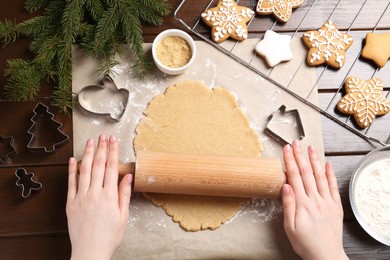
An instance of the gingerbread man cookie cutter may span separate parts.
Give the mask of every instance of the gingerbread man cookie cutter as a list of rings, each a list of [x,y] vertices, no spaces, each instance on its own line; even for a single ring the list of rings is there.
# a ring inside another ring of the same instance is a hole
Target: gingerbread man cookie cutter
[[[17,179],[16,185],[21,187],[22,189],[22,197],[25,198],[29,197],[32,192],[32,191],[36,191],[41,189],[43,185],[39,182],[35,180],[34,176],[35,176],[33,172],[27,173],[26,169],[19,167],[15,172],[15,176],[16,176],[18,180]]]

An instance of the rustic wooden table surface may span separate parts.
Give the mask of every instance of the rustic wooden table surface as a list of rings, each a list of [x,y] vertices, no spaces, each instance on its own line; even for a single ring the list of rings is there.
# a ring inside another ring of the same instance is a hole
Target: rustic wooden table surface
[[[3,93],[6,77],[0,77],[0,136],[14,136],[17,153],[10,156],[9,160],[0,166],[0,259],[70,259],[70,244],[67,229],[65,209],[67,186],[67,162],[72,153],[72,118],[62,114],[51,107],[57,121],[63,123],[62,131],[71,137],[69,142],[52,153],[31,152],[26,147],[31,137],[27,132],[31,125],[32,111],[38,100],[48,105],[51,86],[45,85],[39,97],[34,101],[17,103],[7,101]],[[382,32],[390,32],[390,0],[343,0],[317,1],[307,0],[303,6],[294,11],[291,20],[286,24],[275,23],[273,16],[265,16],[258,19],[250,25],[251,37],[262,37],[264,31],[275,25],[273,29],[279,31],[294,32],[299,25],[300,32],[310,29],[318,29],[330,16],[341,30],[348,30],[354,37],[354,46],[347,52],[349,63],[341,71],[327,70],[320,77],[318,84],[321,107],[326,107],[347,75],[355,75],[367,79],[375,75],[384,81],[386,95],[390,88],[390,63],[377,72],[372,64],[359,58],[365,34],[375,29]],[[374,240],[360,227],[353,214],[349,203],[348,192],[349,181],[354,168],[366,153],[379,146],[359,137],[336,124],[322,115],[323,135],[326,158],[334,163],[345,212],[343,241],[346,252],[351,259],[390,259],[390,248]],[[33,172],[44,186],[38,196],[27,199],[22,199],[20,188],[16,186],[15,170],[22,165],[28,172]],[[32,17],[23,10],[23,0],[0,1],[0,19],[8,18],[20,21]],[[0,67],[3,72],[7,59],[16,57],[27,58],[31,56],[28,50],[28,40],[20,39],[15,43],[0,50]],[[158,28],[147,26],[143,28],[145,41],[152,41],[158,32],[170,28],[184,28],[175,19],[172,12]],[[380,119],[369,133],[383,139],[388,143],[390,115]],[[184,9],[186,20],[193,23],[198,19],[202,7],[196,3],[193,9],[186,4]],[[209,30],[202,23],[196,30],[201,33],[209,35]],[[256,1],[241,1],[239,5],[254,6]],[[177,0],[170,0],[173,12],[181,1]],[[317,69],[318,74],[322,74],[323,67]]]

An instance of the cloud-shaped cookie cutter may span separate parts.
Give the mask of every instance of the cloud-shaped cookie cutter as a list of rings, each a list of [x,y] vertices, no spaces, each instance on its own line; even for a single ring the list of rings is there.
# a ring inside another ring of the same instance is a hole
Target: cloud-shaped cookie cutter
[[[122,88],[118,89],[111,77],[108,76],[102,80],[102,84],[85,86],[78,94],[77,97],[79,105],[88,112],[99,115],[104,115],[109,116],[116,121],[120,121],[126,109],[128,101],[129,95],[129,90]]]
[[[265,132],[267,133],[277,140],[283,144],[291,144],[295,139],[302,140],[305,136],[304,128],[302,122],[299,112],[297,109],[290,110],[286,110],[286,106],[282,105],[278,110],[271,114],[268,118],[268,123],[266,127]]]
[[[16,183],[16,185],[22,187],[22,198],[26,198],[30,195],[33,190],[40,190],[42,187],[42,183],[39,182],[35,180],[34,175],[35,174],[31,172],[29,173],[23,168],[18,168],[15,172],[15,174],[18,179]]]

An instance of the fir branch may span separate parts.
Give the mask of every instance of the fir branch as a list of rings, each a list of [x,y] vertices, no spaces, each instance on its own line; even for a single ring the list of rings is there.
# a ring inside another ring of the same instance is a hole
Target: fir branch
[[[161,16],[165,16],[169,14],[170,12],[171,7],[170,6],[166,0],[159,0],[161,1],[155,0],[142,0],[139,2],[143,3],[144,6],[151,9]]]
[[[101,62],[99,66],[98,71],[99,77],[103,78],[109,75],[113,77],[118,74],[113,70],[113,68],[114,66],[119,65],[119,61],[117,60],[112,56],[110,57],[108,57]]]
[[[38,94],[40,87],[40,82],[42,78],[42,73],[34,66],[28,61],[21,59],[11,59],[7,61],[7,68],[5,71],[5,76],[10,76],[5,87],[6,95],[10,100],[15,101],[24,101],[31,100]]]
[[[78,34],[81,21],[83,13],[83,7],[86,0],[71,0],[66,6],[63,13],[62,18],[62,30],[64,34],[64,37],[65,41],[73,43],[75,42],[77,34]]]
[[[87,0],[85,4],[86,8],[94,21],[96,22],[102,17],[104,12],[104,8],[101,1],[91,1]]]
[[[0,37],[1,39],[2,37],[4,46],[9,45],[7,44],[11,43],[15,42],[19,35],[19,34],[16,21],[13,21],[6,19],[2,23],[0,20]]]
[[[114,7],[109,7],[104,13],[100,20],[98,22],[96,26],[96,31],[95,38],[93,44],[94,45],[92,53],[98,56],[100,55],[104,55],[105,51],[103,50],[102,46],[104,46],[106,42],[110,41],[111,38],[114,32],[119,21],[118,17],[116,8]]]
[[[46,16],[37,16],[18,24],[16,29],[17,29],[19,33],[25,36],[32,38],[39,37],[41,33],[45,32],[49,29],[48,28],[52,26],[52,22],[50,18]]]
[[[4,45],[14,42],[18,37],[25,36],[31,39],[30,49],[35,56],[32,60],[12,59],[8,60],[5,72],[9,79],[6,85],[6,94],[12,100],[30,100],[38,95],[40,88],[40,82],[44,79],[57,81],[58,85],[53,91],[53,103],[63,111],[67,112],[72,103],[72,45],[79,44],[90,55],[100,59],[99,73],[105,76],[113,73],[113,67],[119,63],[115,58],[115,53],[121,53],[125,44],[132,54],[134,64],[132,69],[135,74],[144,75],[149,71],[152,65],[145,56],[143,49],[143,42],[141,22],[145,22],[154,25],[159,25],[162,21],[162,16],[169,13],[169,7],[165,0],[53,0],[25,0],[25,10],[31,13],[43,9],[43,14],[19,23],[6,19],[0,23],[0,37]]]
[[[26,0],[25,3],[24,7],[27,12],[32,13],[46,6],[51,1],[49,0]]]

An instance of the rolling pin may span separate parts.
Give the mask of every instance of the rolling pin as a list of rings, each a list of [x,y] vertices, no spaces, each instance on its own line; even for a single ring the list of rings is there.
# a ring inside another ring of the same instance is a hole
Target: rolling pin
[[[282,165],[280,159],[264,158],[230,157],[167,153],[143,151],[138,151],[135,163],[125,164],[119,164],[119,174],[122,175],[129,173],[134,174],[134,191],[139,192],[164,193],[176,194],[199,195],[234,197],[259,198],[279,198],[281,187],[286,181],[286,177],[282,169]]]

